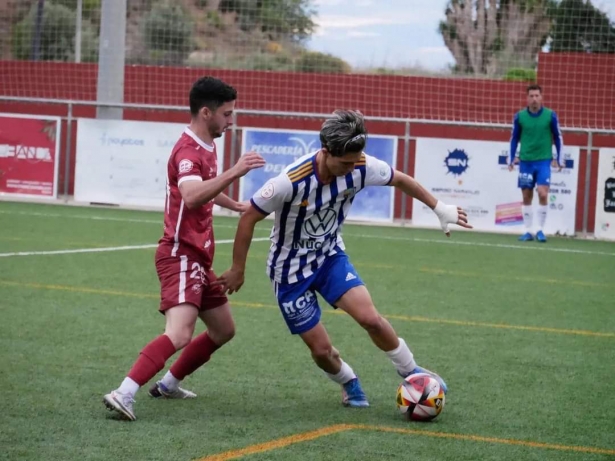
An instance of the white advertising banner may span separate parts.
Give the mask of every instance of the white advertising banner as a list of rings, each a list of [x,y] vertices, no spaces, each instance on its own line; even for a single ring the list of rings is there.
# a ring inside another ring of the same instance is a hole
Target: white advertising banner
[[[615,148],[602,148],[599,152],[599,160],[597,184],[597,196],[595,216],[595,225],[594,234],[597,238],[615,240]]]
[[[462,207],[468,212],[469,221],[475,229],[487,231],[520,233],[524,231],[521,209],[522,204],[521,191],[517,186],[519,170],[518,165],[513,172],[508,171],[509,144],[504,142],[426,138],[417,138],[416,150],[415,178],[433,194],[444,202]],[[560,173],[552,169],[549,205],[545,234],[573,235],[575,228],[575,214],[577,190],[579,147],[565,146],[562,153],[562,162],[566,164]],[[414,199],[412,219],[414,225],[429,227],[439,227],[439,223],[433,211]],[[536,212],[539,197],[534,193],[534,225],[537,221]]]
[[[75,200],[81,202],[112,204],[164,209],[166,190],[167,164],[173,147],[188,124],[135,121],[89,119],[78,119],[77,129],[75,187]],[[218,154],[218,172],[223,171],[224,136],[215,140]]]

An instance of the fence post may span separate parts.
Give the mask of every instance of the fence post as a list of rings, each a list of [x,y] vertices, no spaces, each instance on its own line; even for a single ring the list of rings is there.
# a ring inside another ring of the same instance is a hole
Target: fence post
[[[409,159],[409,153],[410,149],[409,145],[410,141],[410,122],[408,119],[405,123],[404,144],[403,172],[408,175]],[[407,197],[406,193],[402,193],[401,202],[401,225],[404,226],[406,221]]]
[[[587,228],[588,222],[590,185],[591,179],[591,163],[593,144],[593,132],[590,131],[588,134],[587,151],[586,161],[585,184],[584,192],[583,213],[583,237],[587,239]]]
[[[63,196],[64,194],[64,202],[67,203],[69,195],[69,185],[71,152],[72,130],[72,125],[73,117],[72,113],[73,107],[72,101],[68,103],[67,124],[66,136],[65,157],[64,187]]]
[[[232,115],[231,138],[231,142],[229,160],[229,165],[225,170],[233,166],[234,165],[235,155],[237,140],[237,116],[236,112],[233,112]],[[235,186],[235,181],[232,181],[229,187],[229,196],[235,200],[234,192]],[[241,197],[237,196],[237,201],[239,201]]]

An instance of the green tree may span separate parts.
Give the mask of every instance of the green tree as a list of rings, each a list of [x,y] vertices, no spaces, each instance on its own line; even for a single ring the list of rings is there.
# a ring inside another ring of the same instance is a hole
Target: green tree
[[[75,27],[76,19],[75,12],[65,6],[47,0],[44,6],[40,34],[40,60],[63,61],[74,61],[75,45]],[[15,25],[12,34],[12,51],[14,58],[26,60],[31,58],[32,46],[35,34],[36,15],[38,6],[34,3],[25,18]],[[83,20],[82,25],[82,38],[81,57],[82,61],[96,61],[98,52],[98,41],[95,29],[88,20]]]
[[[181,64],[193,46],[193,24],[190,18],[184,11],[180,5],[165,1],[156,3],[144,19],[143,28],[146,48],[150,51],[150,57],[156,62],[170,64]]]
[[[550,12],[554,5],[554,0],[449,0],[445,13],[445,20],[440,23],[439,30],[447,47],[451,52],[456,61],[455,70],[462,73],[496,75],[502,75],[509,67],[533,67],[537,54],[546,42],[551,26]]]
[[[563,0],[554,11],[553,17],[554,22],[551,34],[550,52],[579,52],[602,53],[615,53],[615,26],[609,19],[607,15],[592,5],[590,1],[576,0]]]
[[[312,7],[312,0],[220,0],[218,8],[224,13],[235,12],[238,16],[238,20],[241,28],[246,31],[259,30],[266,34],[270,40],[287,40],[297,43],[301,42],[311,35],[315,28],[315,24],[312,19],[316,13]]]

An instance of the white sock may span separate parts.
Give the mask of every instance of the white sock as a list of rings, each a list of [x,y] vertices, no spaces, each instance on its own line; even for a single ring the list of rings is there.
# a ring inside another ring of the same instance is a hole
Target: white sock
[[[126,377],[121,384],[117,391],[122,394],[128,394],[132,396],[136,394],[140,387],[140,385],[135,382],[135,381],[128,377]]]
[[[392,362],[395,367],[402,375],[406,375],[412,371],[417,365],[409,348],[405,342],[402,338],[398,338],[399,340],[399,345],[396,349],[386,352],[386,354]]]
[[[531,232],[532,231],[533,219],[533,210],[531,205],[525,206],[525,204],[522,208],[523,220],[525,228],[527,232]]]
[[[547,205],[539,205],[538,208],[538,218],[539,230],[543,231],[546,220],[548,207]]]
[[[325,372],[328,378],[337,383],[342,385],[357,377],[356,375],[350,366],[342,360],[342,365],[340,371],[336,374],[332,374]]]
[[[173,375],[170,371],[167,371],[161,381],[162,383],[167,389],[172,390],[176,390],[179,386],[180,380],[179,380],[175,377]]]

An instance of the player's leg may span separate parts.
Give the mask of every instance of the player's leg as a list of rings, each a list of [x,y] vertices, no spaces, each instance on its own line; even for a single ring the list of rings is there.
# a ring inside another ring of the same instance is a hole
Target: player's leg
[[[341,359],[339,352],[332,345],[330,339],[324,327],[320,322],[321,311],[315,293],[310,286],[315,277],[314,275],[302,281],[291,284],[281,284],[273,281],[274,291],[283,317],[291,333],[299,335],[310,350],[313,359],[317,366],[323,370],[328,378],[342,386],[342,402],[345,406],[360,407],[367,407],[369,404],[361,387],[359,381],[351,367]]]
[[[439,380],[446,393],[447,387],[443,380],[436,374],[417,365],[409,348],[403,339],[399,337],[389,322],[379,314],[367,289],[345,253],[339,253],[328,261],[327,276],[318,280],[318,290],[330,304],[345,311],[366,330],[375,345],[385,353],[394,365],[399,375],[405,377],[413,373],[426,372],[431,374]]]
[[[519,165],[519,171],[518,186],[521,190],[523,203],[522,208],[522,213],[525,230],[525,233],[519,237],[519,241],[529,241],[533,240],[532,230],[533,224],[533,209],[532,205],[533,197],[533,192],[535,185],[535,174],[533,162],[521,161]]]
[[[165,309],[165,317],[166,321],[165,332],[146,345],[142,350],[129,372],[118,388],[105,396],[103,400],[105,404],[110,410],[114,410],[132,420],[136,419],[133,408],[134,397],[139,388],[148,382],[163,368],[165,363],[175,352],[189,343],[195,327],[198,310],[193,304],[184,303],[170,308]]]
[[[338,384],[342,387],[342,402],[345,406],[361,408],[370,406],[367,397],[363,391],[359,380],[351,367],[345,362],[341,358],[338,350],[332,346],[330,339],[323,324],[319,321],[314,327],[307,331],[299,335],[310,350],[313,359],[317,366],[322,369],[327,377]]]
[[[193,373],[199,368],[209,361],[213,353],[233,338],[235,334],[235,325],[227,298],[219,288],[213,288],[205,285],[202,289],[201,310],[198,317],[205,323],[207,330],[194,338],[159,382],[155,383],[150,390],[150,395],[154,397],[161,397],[177,399],[195,398],[196,394],[180,387],[180,382]],[[212,270],[207,272],[206,280],[215,280],[216,277]]]
[[[200,279],[192,277],[189,269],[193,266],[186,256],[178,257],[161,257],[156,259],[156,266],[161,288],[161,301],[159,310],[165,315],[165,332],[156,338],[145,346],[128,374],[119,387],[104,397],[103,401],[107,407],[120,413],[132,420],[136,419],[133,410],[134,396],[140,387],[147,383],[163,368],[165,363],[177,350],[182,348],[189,343],[193,333],[201,300],[194,287],[200,283]]]
[[[539,206],[537,214],[538,218],[538,231],[536,235],[537,241],[543,243],[547,240],[543,230],[546,222],[548,206],[548,199],[550,184],[551,173],[550,160],[547,160],[539,162],[536,175],[536,180]]]

